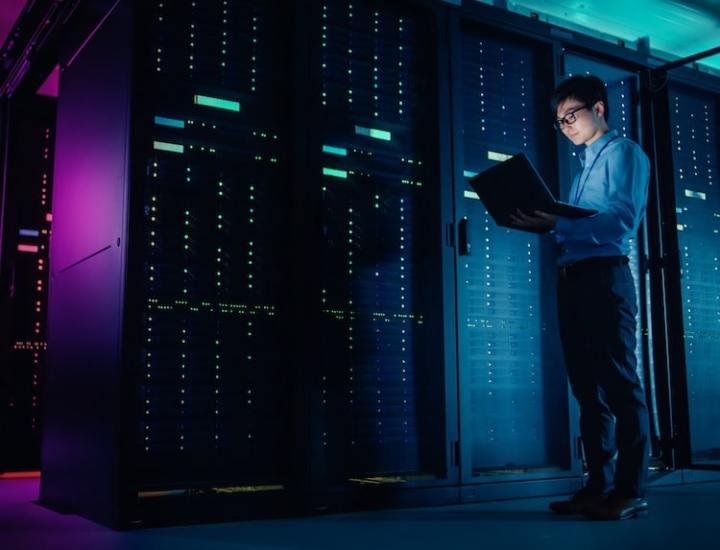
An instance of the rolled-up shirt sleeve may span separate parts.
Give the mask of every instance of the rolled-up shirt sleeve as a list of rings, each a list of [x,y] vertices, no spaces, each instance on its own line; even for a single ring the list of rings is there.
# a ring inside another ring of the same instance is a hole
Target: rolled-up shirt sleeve
[[[645,214],[649,173],[649,160],[639,147],[633,144],[622,144],[605,166],[604,207],[595,215],[582,218],[558,218],[554,231],[555,238],[558,244],[581,242],[597,245],[617,241],[630,232],[636,232]]]

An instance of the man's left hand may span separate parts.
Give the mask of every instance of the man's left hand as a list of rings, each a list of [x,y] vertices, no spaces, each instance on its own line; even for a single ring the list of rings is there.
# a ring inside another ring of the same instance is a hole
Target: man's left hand
[[[511,215],[511,220],[514,226],[523,229],[527,229],[533,231],[546,232],[551,230],[555,227],[557,220],[557,216],[542,211],[536,210],[534,211],[534,215],[527,215],[518,209],[516,209],[515,215]]]

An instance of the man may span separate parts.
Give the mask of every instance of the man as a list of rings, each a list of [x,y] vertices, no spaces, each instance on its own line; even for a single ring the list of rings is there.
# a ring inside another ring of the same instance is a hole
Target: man
[[[551,103],[556,128],[576,145],[586,145],[580,156],[583,170],[573,181],[569,202],[600,212],[592,217],[574,219],[562,218],[538,211],[531,214],[517,211],[512,223],[521,228],[552,231],[559,246],[558,307],[560,334],[569,382],[580,407],[580,428],[589,474],[587,485],[566,501],[551,502],[550,509],[559,514],[581,514],[592,519],[627,519],[647,511],[645,496],[648,454],[648,413],[642,388],[636,372],[636,290],[628,264],[629,240],[635,236],[645,213],[649,175],[649,161],[639,145],[609,130],[607,91],[604,83],[595,76],[574,76],[562,82],[554,92]],[[613,460],[617,450],[616,469]]]

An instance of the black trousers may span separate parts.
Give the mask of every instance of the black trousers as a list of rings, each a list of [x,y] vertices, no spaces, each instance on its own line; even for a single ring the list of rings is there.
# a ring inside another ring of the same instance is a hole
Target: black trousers
[[[626,256],[587,258],[560,270],[558,277],[558,308],[561,339],[569,382],[580,407],[580,430],[589,473],[588,489],[600,492],[612,490],[624,497],[643,497],[646,489],[649,429],[648,412],[642,387],[636,372],[636,291]]]

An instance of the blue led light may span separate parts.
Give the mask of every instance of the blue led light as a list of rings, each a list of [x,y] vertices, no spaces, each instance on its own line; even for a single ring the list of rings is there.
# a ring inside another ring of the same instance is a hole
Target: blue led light
[[[185,128],[185,122],[182,120],[163,117],[159,116],[154,116],[154,124],[159,125],[177,128]]]

